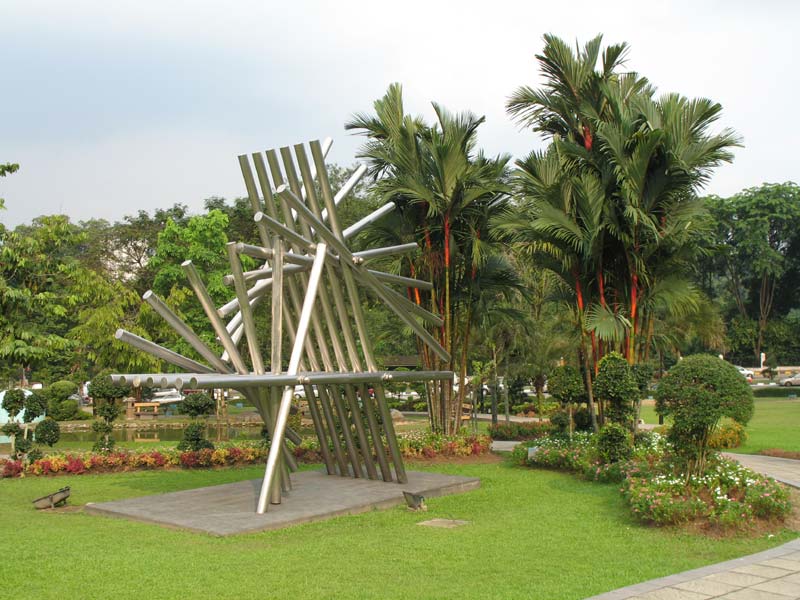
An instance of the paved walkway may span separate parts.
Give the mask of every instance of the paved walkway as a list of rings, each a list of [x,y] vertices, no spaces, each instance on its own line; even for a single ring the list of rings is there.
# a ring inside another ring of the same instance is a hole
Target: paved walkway
[[[776,548],[748,556],[611,591],[594,597],[590,600],[705,600],[710,598],[729,600],[800,600],[800,538]]]
[[[746,467],[758,472],[769,476],[781,482],[796,488],[800,488],[800,460],[795,460],[775,457],[756,455],[750,455],[730,453],[724,453],[725,456],[736,460]]]

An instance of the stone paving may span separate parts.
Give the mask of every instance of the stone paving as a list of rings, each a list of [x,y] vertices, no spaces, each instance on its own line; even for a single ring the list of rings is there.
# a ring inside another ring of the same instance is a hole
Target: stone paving
[[[776,548],[741,558],[641,583],[594,596],[589,600],[705,600],[710,598],[729,600],[800,600],[800,538]]]
[[[345,515],[392,507],[404,503],[403,491],[408,491],[428,498],[465,492],[480,487],[480,479],[427,472],[408,472],[408,483],[404,484],[346,477],[330,476],[323,471],[304,471],[292,475],[293,487],[280,505],[271,505],[265,515],[258,515],[255,511],[261,480],[250,480],[221,485],[88,505],[86,512],[147,522],[221,536],[273,529]]]
[[[725,453],[725,456],[736,460],[746,467],[758,472],[765,474],[775,479],[793,487],[800,488],[800,461],[791,459],[757,455],[750,455],[730,453]]]

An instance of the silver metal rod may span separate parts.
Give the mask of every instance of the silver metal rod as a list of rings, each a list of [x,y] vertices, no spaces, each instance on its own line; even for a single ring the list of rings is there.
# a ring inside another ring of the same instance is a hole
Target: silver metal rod
[[[415,288],[429,291],[433,289],[432,283],[421,280],[388,273],[380,271],[368,270],[373,276],[380,281],[393,284],[401,285],[407,287]]]
[[[243,277],[246,283],[267,279],[271,279],[274,271],[274,264],[272,268],[265,268],[243,272]],[[288,275],[303,272],[309,272],[313,259],[310,259],[307,265],[292,264],[284,266],[284,273]],[[234,274],[228,274],[223,277],[223,283],[231,286],[234,282]]]
[[[342,451],[330,401],[326,393],[321,392],[319,396],[320,406],[333,448],[334,457],[339,468],[339,474],[344,477],[349,476],[346,457],[343,451]],[[304,388],[306,392],[306,397],[314,399],[316,398],[314,391],[315,388],[321,390],[319,386],[306,385]]]
[[[249,200],[254,214],[260,213],[263,209],[261,201],[259,197],[248,158],[246,155],[240,155],[238,158]],[[270,241],[268,233],[265,227],[261,226],[257,226],[261,242],[263,246],[270,246]]]
[[[358,453],[351,435],[350,424],[341,396],[338,390],[332,388],[332,386],[322,385],[317,387],[319,391],[321,399],[327,395],[334,408],[340,426],[339,430],[343,438],[345,451],[352,467],[352,476],[355,478],[363,478],[364,474]]]
[[[315,232],[334,248],[339,254],[342,263],[346,264],[361,275],[360,279],[366,284],[414,331],[427,346],[444,361],[449,361],[450,355],[433,337],[408,314],[395,299],[390,297],[391,292],[365,269],[361,268],[353,260],[353,256],[343,242],[311,213],[307,207],[285,186],[280,186],[275,193],[296,209],[298,213],[304,216],[306,220],[314,226]],[[356,286],[348,284],[348,291],[352,294]],[[355,316],[358,325],[359,320],[357,312]],[[348,275],[344,275],[346,284],[348,280]],[[343,270],[343,274],[350,272]]]
[[[263,280],[258,282],[248,290],[248,297],[251,301],[261,297],[272,284],[272,280]],[[216,311],[219,316],[223,318],[237,311],[239,307],[238,297],[234,299],[222,306]]]
[[[196,295],[223,347],[237,372],[246,374],[248,370],[237,348],[230,335],[215,309],[213,301],[195,268],[191,261],[185,261],[182,266]]]
[[[236,250],[236,242],[230,242],[226,246],[234,280],[235,290],[239,301],[246,340],[253,370],[256,374],[260,374],[264,373],[264,369],[263,360],[260,352],[258,336],[256,329],[255,322],[247,295],[247,289],[243,274],[241,262],[238,254]]]
[[[347,286],[352,308],[368,369],[372,371],[376,370],[376,366],[372,351],[372,345],[366,331],[366,326],[359,296],[349,269],[345,268],[342,271]],[[399,484],[407,482],[407,478],[397,442],[393,425],[381,384],[374,387],[386,435]],[[331,196],[330,184],[324,169],[324,158],[321,153],[318,142],[311,142],[311,151],[320,172],[319,184],[326,206],[330,212],[331,233],[337,241],[341,240],[341,232],[336,215]],[[431,340],[435,345],[432,351],[437,352],[437,348],[447,354],[430,335],[411,318],[406,322],[412,326],[424,342],[430,345]],[[406,315],[398,313],[405,322]],[[342,257],[347,257],[350,251],[347,251]],[[375,281],[376,286],[383,286],[379,282]],[[430,340],[419,334],[426,334]],[[373,277],[367,272],[366,277]]]
[[[352,174],[348,180],[334,197],[334,205],[338,206],[341,202],[353,189],[367,171],[367,166],[361,163]],[[328,219],[327,209],[322,209],[321,216],[323,221]]]
[[[181,368],[187,369],[193,372],[208,373],[214,373],[214,370],[208,366],[191,359],[123,329],[116,329],[115,338],[127,344]]]
[[[404,254],[415,251],[420,247],[415,243],[404,244],[371,249],[352,253],[354,254],[352,255],[365,261],[400,254]]]
[[[354,372],[299,371],[294,374],[283,373],[279,375],[267,374],[262,375],[246,374],[242,375],[232,374],[220,374],[204,372],[191,372],[176,374],[187,380],[192,379],[198,389],[228,388],[245,389],[256,387],[282,387],[298,385],[334,385],[357,384],[399,383],[453,380],[453,371],[376,371]],[[156,380],[169,374],[153,373],[155,374],[137,374],[141,378],[152,378]],[[131,375],[120,374],[113,376],[126,378]]]
[[[418,317],[431,324],[435,327],[441,327],[444,322],[442,318],[428,311],[421,306],[411,301],[406,297],[380,283],[376,284],[381,288],[377,288],[374,281],[369,281],[364,277],[365,269],[355,269],[354,274],[361,283],[365,285],[367,291],[383,300],[383,296],[378,291],[392,299],[399,309],[403,310],[407,313]],[[376,280],[378,276],[374,276]]]
[[[396,206],[394,202],[389,202],[350,226],[344,229],[342,233],[343,239],[347,240],[356,235],[366,228],[379,220],[384,216],[395,210]]]
[[[367,476],[371,479],[377,479],[377,471],[372,456],[371,447],[369,443],[363,423],[362,416],[362,412],[357,399],[354,387],[350,385],[344,385],[345,396],[350,412],[352,422],[354,426],[359,443],[359,447],[364,463],[367,472]]]
[[[266,224],[267,228],[288,241],[292,244],[309,251],[315,251],[315,245],[309,240],[301,236],[278,221],[262,213],[257,213],[254,218],[257,223],[262,221]]]
[[[326,256],[327,246],[323,243],[318,245],[318,250],[309,279],[309,284],[300,316],[298,322],[297,335],[290,359],[287,374],[296,374],[302,357],[304,342],[306,338],[321,276]],[[257,512],[262,515],[265,511],[270,487],[273,481],[280,454],[280,445],[276,444],[270,447],[264,478],[257,506]],[[274,439],[279,440],[283,438],[292,398],[293,390],[287,386],[283,393],[276,421]]]
[[[360,389],[361,399],[367,419],[369,430],[376,453],[376,457],[380,468],[382,477],[384,481],[392,481],[392,475],[388,463],[385,449],[382,442],[381,430],[376,417],[375,408],[366,385],[362,385]]]
[[[308,405],[311,418],[320,446],[320,452],[328,474],[333,475],[336,473],[335,468],[328,445],[328,440],[322,422],[322,418],[320,414],[320,410],[317,406],[316,399],[313,395],[306,394],[306,401]],[[312,389],[311,386],[307,386],[307,389]]]
[[[167,306],[152,290],[148,290],[142,297],[153,309],[157,313],[188,343],[211,365],[217,370],[224,373],[231,372],[229,365],[225,364],[197,335],[190,327]]]

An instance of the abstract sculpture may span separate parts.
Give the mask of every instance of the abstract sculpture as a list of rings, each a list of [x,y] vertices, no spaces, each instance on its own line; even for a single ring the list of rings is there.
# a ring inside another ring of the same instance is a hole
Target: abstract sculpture
[[[418,320],[441,327],[442,320],[390,287],[432,289],[431,283],[370,269],[366,265],[372,259],[415,251],[416,243],[351,252],[346,242],[396,207],[390,202],[343,231],[335,208],[367,171],[362,165],[336,194],[332,191],[324,161],[332,141],[309,143],[311,162],[303,144],[252,154],[255,176],[247,155],[238,158],[260,238],[261,246],[232,242],[227,247],[232,272],[224,280],[235,289],[235,298],[219,308],[215,307],[199,274],[189,260],[181,265],[225,352],[219,356],[151,290],[142,297],[206,362],[199,362],[120,329],[117,338],[189,372],[177,374],[111,375],[114,382],[159,387],[234,388],[256,405],[272,439],[256,511],[264,514],[269,503],[279,504],[283,493],[291,490],[289,471],[297,468],[285,439],[300,443],[299,435],[286,426],[295,385],[303,385],[327,474],[378,479],[405,484],[407,480],[383,386],[387,382],[424,382],[430,386],[452,386],[452,371],[385,372],[378,371],[361,304],[361,290],[369,292],[394,312],[432,351],[446,361],[450,357]],[[270,355],[268,363],[261,355],[253,308],[271,294]],[[243,271],[241,254],[263,261],[263,267],[253,271]],[[285,336],[291,348],[286,368],[283,348]],[[241,338],[247,341],[247,355],[240,353]]]

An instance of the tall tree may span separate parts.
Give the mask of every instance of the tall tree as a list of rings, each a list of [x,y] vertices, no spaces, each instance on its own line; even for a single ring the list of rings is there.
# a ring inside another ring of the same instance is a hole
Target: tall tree
[[[721,106],[706,99],[691,100],[672,93],[656,99],[651,83],[637,74],[622,72],[628,45],[612,45],[601,51],[601,36],[574,50],[555,36],[546,35],[544,52],[537,56],[545,79],[542,89],[520,88],[511,96],[507,111],[519,121],[552,140],[550,147],[519,162],[515,180],[519,199],[514,209],[497,223],[513,240],[528,247],[541,265],[557,274],[573,294],[577,322],[582,332],[582,352],[587,388],[591,393],[591,377],[601,357],[610,350],[620,350],[631,364],[646,356],[656,307],[684,316],[699,306],[700,296],[688,277],[696,257],[697,240],[704,234],[704,209],[695,192],[706,183],[714,167],[733,158],[729,149],[739,141],[730,129],[714,134],[709,131],[721,114]]]
[[[757,188],[747,189],[728,199],[713,197],[706,199],[718,225],[718,256],[724,269],[726,289],[735,302],[736,311],[742,323],[755,322],[750,341],[756,364],[759,362],[768,326],[772,315],[777,291],[786,272],[800,263],[792,260],[800,242],[800,187],[791,182],[780,184],[764,184]]]
[[[443,324],[433,332],[452,358],[444,364],[423,348],[424,366],[457,371],[463,380],[466,373],[466,360],[473,320],[472,307],[484,284],[489,284],[488,268],[499,274],[497,262],[488,261],[493,252],[493,243],[488,235],[489,218],[504,207],[509,195],[505,172],[508,156],[487,158],[477,148],[477,130],[484,120],[469,113],[453,114],[433,102],[436,121],[429,125],[421,118],[407,115],[404,110],[401,85],[393,83],[384,96],[374,103],[375,115],[358,114],[345,126],[368,137],[358,156],[368,159],[369,169],[375,181],[374,190],[382,199],[393,201],[397,207],[397,227],[389,234],[394,241],[399,237],[418,242],[422,250],[419,255],[408,257],[399,266],[405,274],[431,280],[434,286],[433,291],[424,295],[417,290],[408,290],[409,299],[441,316]],[[462,385],[457,399],[446,385],[443,393],[433,392],[432,397],[431,423],[434,428],[452,431],[459,426],[460,408],[464,392]],[[384,227],[373,230],[372,236],[387,231]],[[481,279],[482,268],[487,278]]]

